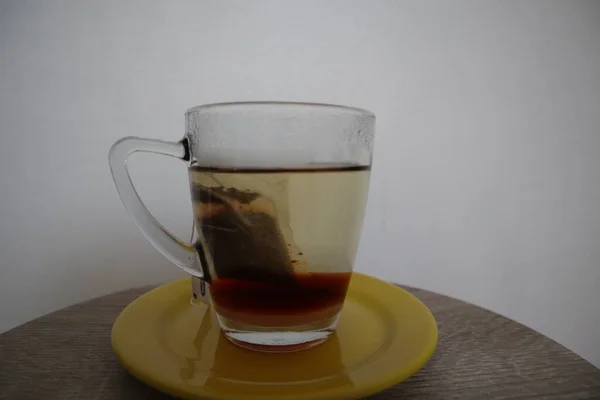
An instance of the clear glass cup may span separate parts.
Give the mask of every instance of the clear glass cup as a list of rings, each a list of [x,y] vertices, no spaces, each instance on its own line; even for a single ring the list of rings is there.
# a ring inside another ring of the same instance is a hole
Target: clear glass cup
[[[215,103],[192,108],[186,112],[186,134],[180,142],[174,142],[128,137],[117,141],[110,150],[109,161],[116,187],[126,208],[148,240],[171,261],[201,281],[204,295],[205,283],[210,287],[205,298],[213,307],[225,336],[237,345],[256,350],[278,352],[301,350],[322,343],[334,332],[343,305],[354,264],[366,206],[373,149],[375,118],[372,113],[356,108],[323,104],[274,102]],[[178,157],[187,163],[197,238],[193,244],[188,244],[169,233],[149,212],[136,193],[126,168],[127,157],[136,151],[151,152]]]

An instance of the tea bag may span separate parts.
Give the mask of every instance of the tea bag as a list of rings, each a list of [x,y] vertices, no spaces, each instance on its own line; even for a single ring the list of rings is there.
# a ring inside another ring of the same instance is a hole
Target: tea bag
[[[201,255],[210,270],[210,275],[214,278],[228,278],[266,282],[294,281],[294,270],[290,256],[290,247],[281,231],[274,202],[257,192],[219,186],[209,187],[196,183],[192,186],[192,197],[194,202],[195,214],[198,218],[199,244]]]

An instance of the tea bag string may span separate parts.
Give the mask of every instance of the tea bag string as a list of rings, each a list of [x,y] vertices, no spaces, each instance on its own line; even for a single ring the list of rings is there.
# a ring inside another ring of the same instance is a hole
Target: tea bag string
[[[194,244],[194,238],[196,231],[196,219],[195,217],[193,218],[192,229],[189,244],[193,246]]]

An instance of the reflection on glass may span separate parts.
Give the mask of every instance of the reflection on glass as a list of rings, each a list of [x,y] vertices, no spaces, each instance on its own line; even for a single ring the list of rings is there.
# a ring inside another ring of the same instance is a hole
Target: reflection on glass
[[[221,332],[213,310],[203,306],[197,306],[204,314],[194,342],[195,354],[185,357],[185,362],[180,371],[180,376],[185,383],[197,387],[202,386],[204,390],[219,391],[230,393],[247,393],[250,385],[257,395],[311,392],[328,388],[352,385],[352,381],[348,376],[342,359],[340,343],[336,334],[324,343],[313,349],[289,353],[266,353],[247,350],[230,343]]]

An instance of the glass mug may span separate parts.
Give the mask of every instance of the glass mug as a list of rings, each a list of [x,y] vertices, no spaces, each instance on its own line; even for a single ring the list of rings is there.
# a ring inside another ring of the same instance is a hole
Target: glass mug
[[[304,103],[268,102],[207,104],[186,111],[186,134],[180,142],[174,142],[128,137],[117,141],[110,150],[109,161],[115,184],[125,207],[148,240],[168,259],[193,276],[197,292],[200,281],[203,295],[207,293],[225,337],[240,346],[256,350],[276,352],[295,351],[318,345],[327,339],[335,330],[351,278],[366,206],[372,158],[375,116],[368,111],[344,106]],[[158,153],[180,158],[187,163],[197,240],[190,245],[173,236],[151,215],[137,194],[126,168],[128,155],[138,151]],[[210,290],[203,291],[206,283]]]

